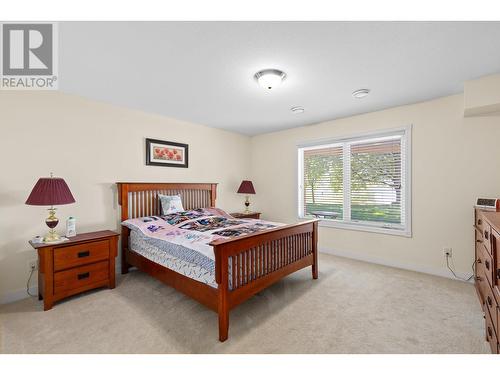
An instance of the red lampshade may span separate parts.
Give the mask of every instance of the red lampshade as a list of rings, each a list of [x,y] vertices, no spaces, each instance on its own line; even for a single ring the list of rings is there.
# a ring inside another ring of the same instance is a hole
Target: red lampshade
[[[28,205],[39,205],[46,206],[70,204],[76,202],[71,192],[64,179],[50,177],[48,178],[40,178],[32,190],[31,193],[25,203]]]
[[[243,180],[237,192],[237,193],[250,194],[255,194],[255,191],[252,181],[247,180]]]

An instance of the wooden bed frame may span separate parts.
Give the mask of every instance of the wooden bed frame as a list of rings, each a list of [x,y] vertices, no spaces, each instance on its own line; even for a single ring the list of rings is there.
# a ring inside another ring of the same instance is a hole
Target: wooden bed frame
[[[180,274],[150,260],[129,249],[129,238],[130,230],[122,225],[121,249],[121,266],[122,274],[128,273],[130,267],[134,266],[191,297],[218,313],[219,321],[219,340],[224,341],[228,338],[229,318],[229,311],[255,294],[288,275],[305,267],[312,266],[312,278],[318,279],[317,232],[317,220],[310,220],[299,224],[289,225],[239,237],[217,240],[210,243],[214,248],[215,260],[215,277],[218,287],[213,287]],[[186,210],[204,207],[215,207],[217,183],[153,183],[119,182],[117,186],[122,221],[132,218],[160,214],[160,204],[157,194],[180,195]],[[229,266],[235,271],[229,273]]]

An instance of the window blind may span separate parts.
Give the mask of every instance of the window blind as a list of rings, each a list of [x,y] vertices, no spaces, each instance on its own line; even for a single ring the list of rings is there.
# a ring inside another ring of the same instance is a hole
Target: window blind
[[[409,188],[407,174],[407,129],[399,131],[350,138],[332,142],[299,147],[299,217],[316,217],[329,221],[350,225],[377,227],[398,230],[407,230],[408,219],[407,202]]]
[[[351,200],[351,221],[379,222],[390,224],[404,224],[404,206],[402,202],[402,188],[404,183],[402,175],[401,135],[392,139],[367,141],[350,145],[350,152],[351,166],[350,170]]]
[[[312,149],[304,151],[304,181],[303,185],[304,193],[305,208],[306,215],[310,216],[316,214],[320,211],[336,213],[337,218],[343,218],[343,150],[342,146],[331,145],[326,147]]]

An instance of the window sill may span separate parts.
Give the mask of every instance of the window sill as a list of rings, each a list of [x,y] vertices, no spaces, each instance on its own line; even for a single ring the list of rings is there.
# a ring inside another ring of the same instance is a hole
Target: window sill
[[[340,229],[369,232],[375,233],[392,235],[405,237],[412,238],[412,233],[410,229],[402,229],[386,228],[366,225],[340,222],[333,220],[324,219],[320,219],[319,224],[320,227],[328,227]],[[306,220],[306,218],[300,218],[300,220]]]

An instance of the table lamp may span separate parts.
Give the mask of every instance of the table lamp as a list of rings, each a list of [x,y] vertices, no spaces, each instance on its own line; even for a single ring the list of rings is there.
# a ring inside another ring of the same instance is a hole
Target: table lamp
[[[53,205],[60,205],[74,203],[75,200],[71,192],[64,179],[55,177],[51,174],[50,178],[40,178],[32,190],[25,204],[29,205],[46,206],[50,206],[49,210],[49,217],[44,221],[49,228],[49,232],[44,238],[44,242],[55,242],[60,240],[60,237],[55,230],[59,220],[55,215],[56,209]]]
[[[250,203],[248,194],[255,194],[255,190],[251,180],[243,180],[241,183],[237,193],[244,194],[246,194],[246,198],[245,205],[246,206],[245,213],[250,213],[249,207]]]

